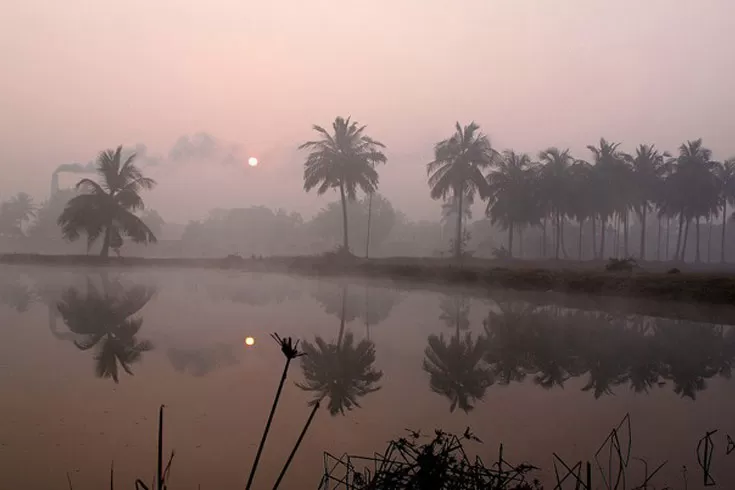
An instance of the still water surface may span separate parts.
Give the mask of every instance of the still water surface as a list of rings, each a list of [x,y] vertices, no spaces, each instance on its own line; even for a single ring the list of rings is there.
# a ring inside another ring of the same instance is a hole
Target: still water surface
[[[270,333],[297,338],[309,354],[292,364],[254,487],[271,487],[309,414],[309,402],[326,396],[281,488],[316,488],[323,471],[322,452],[371,455],[409,428],[431,433],[436,427],[462,434],[467,426],[485,442],[469,449],[491,461],[503,441],[506,460],[539,465],[542,481],[553,475],[552,453],[572,462],[591,459],[610,431],[629,412],[633,435],[632,456],[646,459],[650,469],[669,461],[654,481],[683,488],[682,466],[686,466],[690,489],[702,486],[696,455],[697,441],[709,430],[717,429],[712,467],[719,487],[735,486],[732,456],[725,456],[726,436],[735,433],[735,392],[729,378],[735,356],[735,331],[730,326],[532,305],[505,295],[501,301],[459,290],[432,292],[402,291],[388,284],[362,281],[317,281],[286,276],[207,271],[78,270],[2,267],[0,285],[0,488],[63,488],[68,472],[76,488],[100,488],[107,483],[112,459],[118,484],[127,487],[138,477],[149,483],[155,474],[157,408],[166,404],[166,450],[175,449],[169,488],[243,488],[285,361]],[[644,463],[632,459],[633,473]],[[245,345],[246,337],[254,337],[254,346]]]

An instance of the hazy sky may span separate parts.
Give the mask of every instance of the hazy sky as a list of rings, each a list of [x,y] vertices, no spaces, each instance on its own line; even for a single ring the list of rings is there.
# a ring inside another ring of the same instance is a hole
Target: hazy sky
[[[91,160],[100,149],[144,142],[152,153],[165,156],[180,136],[205,131],[215,136],[223,148],[237,147],[238,157],[259,156],[263,164],[255,169],[214,161],[167,162],[149,170],[160,184],[146,199],[170,221],[202,216],[209,208],[266,204],[311,214],[337,195],[306,195],[302,189],[302,160],[294,148],[310,136],[311,123],[326,125],[338,115],[348,115],[369,126],[369,133],[388,145],[389,162],[381,171],[381,191],[411,217],[436,218],[439,206],[428,198],[425,169],[434,142],[450,134],[455,121],[477,120],[497,148],[536,152],[550,145],[569,146],[578,157],[589,158],[584,146],[604,136],[631,150],[638,143],[649,142],[670,150],[686,139],[702,137],[718,159],[735,156],[735,3],[731,0],[647,0],[643,1],[551,0],[458,1],[420,0],[327,1],[167,0],[3,0],[0,13],[0,197],[22,189],[43,200],[48,194],[50,174],[59,164]]]

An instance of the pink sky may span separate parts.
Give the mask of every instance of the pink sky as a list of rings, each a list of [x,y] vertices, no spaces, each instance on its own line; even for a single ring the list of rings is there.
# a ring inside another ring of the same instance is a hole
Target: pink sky
[[[183,221],[204,215],[209,208],[262,204],[298,210],[308,217],[336,195],[320,197],[303,193],[301,161],[293,149],[310,136],[311,123],[326,125],[338,115],[349,115],[369,126],[369,133],[388,145],[389,162],[381,171],[381,190],[397,206],[416,218],[436,218],[440,207],[429,199],[424,170],[434,142],[450,134],[455,120],[479,122],[498,149],[510,148],[535,153],[550,145],[569,146],[578,157],[589,158],[585,146],[602,137],[622,142],[626,151],[645,141],[673,151],[682,140],[703,137],[718,159],[735,156],[735,46],[735,4],[730,0],[687,1],[492,0],[447,2],[428,0],[323,1],[169,0],[112,2],[103,0],[5,0],[0,18],[0,198],[22,189],[41,199],[47,197],[51,172],[58,164],[90,160],[101,149],[144,142],[153,153],[165,155],[180,136],[206,130],[225,144],[239,145],[243,156],[258,155],[263,163],[256,170],[207,162],[162,165],[151,172],[160,184],[146,199],[168,220]]]

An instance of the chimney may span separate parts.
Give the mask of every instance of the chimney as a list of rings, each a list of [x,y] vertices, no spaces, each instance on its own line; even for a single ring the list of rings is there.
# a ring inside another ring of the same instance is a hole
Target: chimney
[[[53,197],[59,190],[59,186],[58,175],[57,171],[52,174],[51,182],[50,197]]]

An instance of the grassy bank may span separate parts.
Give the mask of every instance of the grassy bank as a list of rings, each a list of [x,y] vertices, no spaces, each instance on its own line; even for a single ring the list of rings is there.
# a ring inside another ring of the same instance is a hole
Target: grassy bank
[[[735,306],[735,272],[697,272],[685,270],[676,274],[661,272],[661,265],[656,272],[646,271],[647,266],[630,272],[607,272],[604,263],[566,263],[561,261],[544,263],[542,268],[536,263],[468,259],[459,263],[449,259],[417,258],[391,258],[365,259],[335,255],[244,259],[236,256],[224,258],[167,258],[115,257],[105,258],[89,255],[61,255],[5,254],[0,257],[0,264],[42,265],[47,266],[187,267],[228,269],[249,271],[294,273],[313,276],[337,276],[344,275],[391,278],[425,286],[438,285],[452,285],[486,289],[571,294],[612,298],[625,298],[626,302],[644,302],[653,300],[678,303]],[[655,308],[652,303],[647,308]]]

